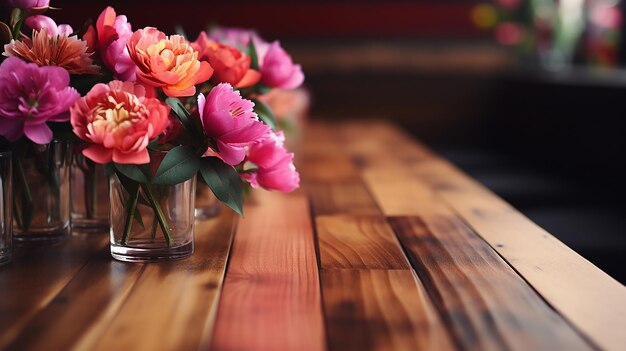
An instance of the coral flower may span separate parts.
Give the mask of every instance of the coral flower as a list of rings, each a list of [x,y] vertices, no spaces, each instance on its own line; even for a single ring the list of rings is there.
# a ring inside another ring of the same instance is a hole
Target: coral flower
[[[133,33],[128,42],[128,48],[130,56],[137,66],[137,78],[148,85],[162,88],[165,94],[172,97],[192,96],[196,93],[195,85],[207,81],[213,73],[213,69],[208,62],[198,60],[198,54],[182,36],[174,35],[168,37],[163,33],[152,27],[147,27]]]
[[[111,81],[108,85],[102,84],[96,84],[87,95],[75,103],[71,109],[71,123],[75,134],[80,138],[88,142],[90,146],[83,150],[83,154],[95,162],[102,164],[112,162],[124,164],[144,164],[150,162],[147,146],[149,142],[163,132],[168,124],[169,107],[155,98],[146,97],[146,89],[141,85],[136,85],[132,82]]]
[[[208,38],[207,34],[203,30],[195,42],[191,43],[191,46],[200,53],[199,60],[208,61],[215,71],[210,80],[216,84],[223,83],[227,83],[240,88],[252,86],[260,80],[261,76],[259,72],[250,68],[252,58],[235,48],[212,40]]]
[[[0,134],[12,142],[24,135],[33,142],[40,144],[45,144],[50,142],[52,138],[52,132],[45,122],[66,122],[69,118],[69,108],[80,96],[77,91],[69,86],[69,75],[64,69],[57,67],[40,67],[34,64],[25,62],[16,57],[9,57],[0,66],[0,82],[2,82],[2,89],[0,89]]]
[[[239,91],[233,91],[232,86],[226,83],[222,83],[213,88],[206,97],[200,93],[198,97],[198,107],[203,128],[206,136],[216,139],[219,155],[228,165],[238,165],[245,157],[246,147],[257,141],[269,132],[270,128],[258,120],[258,116],[253,111],[254,102],[241,98]]]
[[[99,72],[99,67],[93,64],[91,57],[91,53],[87,53],[87,46],[85,41],[79,39],[75,36],[53,35],[48,33],[47,29],[43,28],[41,31],[33,31],[32,39],[25,39],[22,41],[13,40],[4,46],[6,56],[17,56],[41,66],[56,66],[64,68],[71,74],[94,74]]]
[[[114,78],[126,81],[134,81],[136,66],[130,56],[126,44],[133,33],[130,22],[129,24],[126,16],[122,15],[117,16],[115,10],[109,6],[103,10],[98,19],[95,26],[90,26],[84,36],[91,50],[97,52],[105,66],[114,74]]]
[[[284,147],[284,136],[282,132],[275,133],[271,132],[261,141],[254,144],[249,148],[247,160],[255,164],[258,168],[256,171],[242,175],[251,185],[254,188],[262,187],[266,189],[288,192],[295,190],[299,185],[300,177],[294,166],[293,161],[294,154],[287,151]]]
[[[269,47],[266,52],[260,52],[259,57],[260,67],[263,83],[273,88],[293,89],[301,85],[304,80],[304,76],[300,65],[293,64],[292,60],[288,53],[281,47],[278,41],[274,41]]]

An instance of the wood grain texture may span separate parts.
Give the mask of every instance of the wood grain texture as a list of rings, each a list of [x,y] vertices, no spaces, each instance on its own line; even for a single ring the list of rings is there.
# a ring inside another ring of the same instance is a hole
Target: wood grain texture
[[[351,157],[339,153],[333,155],[315,156],[309,156],[303,157],[299,165],[299,171],[301,172],[302,180],[305,184],[309,182],[326,182],[349,181],[353,180],[359,177],[359,171]]]
[[[390,220],[409,255],[414,267],[445,321],[451,328],[456,343],[460,348],[476,350],[588,350],[593,349],[565,320],[549,307],[523,279],[483,241],[460,220],[452,215],[420,217],[395,217]]]
[[[318,274],[312,225],[306,198],[302,192],[287,194],[258,191],[245,206],[245,218],[240,221],[235,240],[220,302],[211,349],[216,350],[324,350],[326,346]]]
[[[351,181],[343,182],[310,183],[305,186],[305,190],[311,201],[312,208],[315,215],[349,214],[360,215],[382,215],[382,213],[371,195],[360,178]]]
[[[450,338],[420,283],[416,280],[413,272],[409,270],[324,270],[321,275],[329,344],[330,350],[450,350],[454,349]]]
[[[626,288],[621,284],[579,255],[553,236],[532,222],[505,202],[463,175],[452,166],[443,164],[437,168],[420,167],[415,173],[425,182],[430,182],[444,200],[501,255],[542,295],[544,299],[595,343],[605,350],[623,350],[626,343],[626,334],[623,327],[626,323]],[[433,181],[437,177],[437,183]]]
[[[90,338],[90,335],[101,333],[116,314],[143,269],[145,265],[137,264],[133,265],[111,260],[109,246],[103,248],[92,257],[88,262],[56,296],[35,316],[23,327],[18,337],[9,345],[7,349],[24,350],[51,350],[92,349],[84,341]],[[101,234],[106,237],[106,233]]]
[[[147,265],[115,317],[102,333],[94,333],[91,340],[87,340],[82,343],[83,349],[98,350],[124,350],[128,349],[147,350],[187,350],[208,348],[217,304],[224,275],[227,257],[231,246],[235,218],[231,211],[222,211],[221,215],[214,219],[196,222],[196,251],[193,256],[185,260]]]
[[[108,242],[108,236],[102,235],[91,235],[87,236],[72,236],[67,240],[51,244],[26,244],[16,245],[15,249],[18,253],[13,262],[6,266],[0,268],[0,349],[5,349],[21,332],[31,318],[48,305],[86,263],[93,254],[103,248]],[[19,253],[23,250],[27,253]]]
[[[335,216],[316,216],[316,223],[320,255],[320,264],[322,269],[410,269],[410,266],[393,232],[383,217],[375,216],[333,215]]]

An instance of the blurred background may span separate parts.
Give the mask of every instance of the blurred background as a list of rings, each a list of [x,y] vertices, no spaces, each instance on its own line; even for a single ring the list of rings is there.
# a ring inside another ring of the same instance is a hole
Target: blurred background
[[[621,282],[626,284],[626,223],[624,175],[626,80],[626,28],[624,21],[626,0],[507,0],[477,1],[466,0],[360,1],[205,1],[177,0],[174,8],[169,1],[152,0],[116,1],[74,1],[52,0],[52,6],[82,9],[51,14],[60,23],[69,23],[78,29],[87,14],[95,20],[105,4],[111,4],[119,13],[127,15],[134,28],[152,25],[172,34],[176,25],[181,25],[191,38],[208,25],[207,18],[220,25],[256,28],[265,39],[281,39],[282,44],[303,67],[312,100],[310,115],[313,119],[386,118],[400,125],[512,204],[526,215]]]

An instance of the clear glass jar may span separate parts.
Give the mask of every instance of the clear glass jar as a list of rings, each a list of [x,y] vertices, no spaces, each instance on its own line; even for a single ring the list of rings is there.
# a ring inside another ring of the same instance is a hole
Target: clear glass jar
[[[158,261],[184,258],[190,256],[194,249],[194,219],[196,176],[182,183],[171,185],[138,184],[133,182],[124,182],[130,189],[124,187],[117,175],[112,175],[109,179],[110,209],[110,233],[111,253],[114,258],[123,261],[137,262]]]
[[[12,258],[12,186],[12,157],[11,159],[12,153],[9,151],[2,151],[0,154],[0,266],[1,266],[10,262]]]
[[[14,204],[13,213],[14,221],[13,236],[15,240],[56,240],[66,238],[70,231],[69,193],[69,172],[71,143],[67,141],[52,140],[49,144],[42,145],[31,143],[20,144],[13,151],[13,198]]]
[[[213,193],[207,185],[200,181],[199,180],[196,189],[196,194],[195,217],[198,219],[208,219],[213,218],[219,215],[221,208],[221,203]]]
[[[77,229],[81,231],[99,231],[108,230],[109,226],[109,204],[108,181],[103,165],[98,164],[83,156],[80,149],[75,148],[71,168],[71,178],[70,182],[71,194],[71,224],[73,229]]]

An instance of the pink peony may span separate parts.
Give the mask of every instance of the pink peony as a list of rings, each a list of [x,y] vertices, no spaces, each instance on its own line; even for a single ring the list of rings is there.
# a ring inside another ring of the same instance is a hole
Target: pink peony
[[[47,16],[41,15],[35,15],[27,18],[24,23],[29,27],[36,31],[40,31],[44,28],[51,35],[61,35],[66,37],[70,36],[73,32],[72,26],[65,24],[57,25],[55,21],[51,18]]]
[[[293,89],[301,85],[304,80],[304,76],[300,65],[294,65],[291,58],[287,53],[280,45],[279,41],[274,41],[265,52],[265,49],[258,49],[263,45],[257,45],[257,41],[255,41],[255,46],[259,52],[259,57],[260,69],[263,83],[273,88]]]
[[[126,16],[122,15],[117,16],[115,10],[109,6],[103,10],[98,18],[95,29],[92,25],[85,35],[85,39],[89,44],[90,50],[98,52],[104,64],[114,75],[116,79],[127,81],[134,81],[136,78],[135,74],[136,66],[129,54],[128,48],[126,46],[130,37],[133,34],[131,25],[127,20]]]
[[[246,147],[258,140],[270,131],[269,127],[258,120],[257,114],[253,112],[254,103],[241,97],[239,91],[233,91],[231,84],[223,83],[213,88],[207,95],[206,99],[201,93],[198,97],[198,107],[201,120],[206,136],[216,139],[218,151],[224,162],[230,165],[238,165],[245,157]]]
[[[62,68],[50,66],[40,67],[35,64],[27,63],[16,57],[8,57],[0,66],[0,80],[2,87],[0,91],[0,134],[10,141],[15,141],[24,135],[33,142],[40,144],[45,144],[50,142],[52,138],[52,132],[46,122],[65,122],[69,120],[69,108],[80,96],[76,90],[68,86],[70,81],[68,72]]]
[[[292,191],[299,187],[300,177],[293,164],[293,160],[294,154],[287,151],[284,147],[284,136],[282,132],[275,133],[271,132],[260,142],[252,145],[249,150],[247,161],[255,164],[259,168],[254,172],[241,175],[255,188],[262,187],[266,189],[288,192]]]
[[[25,9],[36,8],[42,8],[49,7],[49,4],[50,0],[8,0],[7,2],[9,6],[14,7]]]
[[[71,122],[74,132],[78,137],[92,144],[83,151],[84,155],[97,163],[102,164],[112,162],[124,164],[144,164],[150,162],[147,146],[149,142],[163,132],[168,124],[170,108],[156,98],[146,97],[146,89],[141,85],[137,85],[132,82],[111,81],[108,85],[102,84],[96,84],[87,95],[75,103],[71,109]]]
[[[236,48],[220,43],[210,39],[205,32],[201,32],[196,41],[191,43],[191,46],[200,53],[199,59],[208,62],[215,71],[209,80],[215,84],[224,83],[228,83],[239,88],[248,87],[257,83],[261,77],[258,71],[250,69],[251,58]]]
[[[137,66],[137,78],[147,85],[162,88],[164,93],[171,97],[178,97],[193,96],[196,92],[195,85],[205,82],[212,76],[213,70],[208,62],[198,60],[199,55],[182,36],[178,35],[167,36],[155,28],[147,27],[133,33],[128,42],[127,46],[131,58]]]

